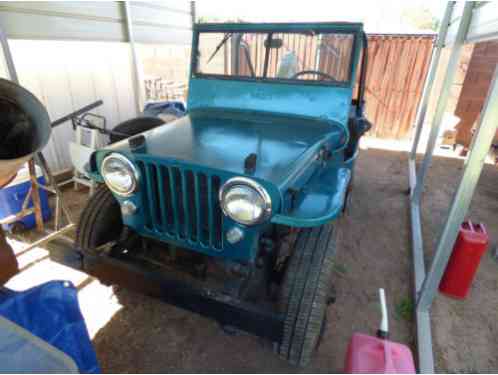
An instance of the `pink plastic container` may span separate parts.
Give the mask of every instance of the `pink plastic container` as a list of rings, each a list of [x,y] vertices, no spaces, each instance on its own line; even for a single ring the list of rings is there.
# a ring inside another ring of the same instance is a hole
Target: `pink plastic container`
[[[359,333],[354,333],[348,347],[344,373],[390,373],[394,374],[409,373],[415,373],[414,363],[411,351],[407,346],[387,340]]]

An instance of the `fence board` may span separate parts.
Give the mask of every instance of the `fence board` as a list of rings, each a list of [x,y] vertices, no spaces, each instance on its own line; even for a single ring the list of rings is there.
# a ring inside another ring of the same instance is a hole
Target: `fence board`
[[[428,69],[432,52],[434,37],[423,35],[369,35],[369,65],[367,71],[365,96],[366,102],[366,115],[373,124],[369,135],[381,138],[394,139],[401,139],[409,137],[422,91],[424,82]]]

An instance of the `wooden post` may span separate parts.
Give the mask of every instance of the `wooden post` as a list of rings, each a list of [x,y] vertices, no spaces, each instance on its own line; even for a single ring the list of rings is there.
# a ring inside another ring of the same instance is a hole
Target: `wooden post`
[[[35,216],[36,222],[37,230],[42,231],[44,230],[44,226],[42,214],[41,204],[38,185],[35,166],[34,159],[30,159],[28,163],[30,177],[31,183],[31,195],[33,202]]]

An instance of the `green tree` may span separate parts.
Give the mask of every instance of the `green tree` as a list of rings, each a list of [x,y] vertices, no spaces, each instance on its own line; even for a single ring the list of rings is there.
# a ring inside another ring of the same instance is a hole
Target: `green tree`
[[[439,24],[439,20],[432,13],[429,9],[420,7],[409,7],[404,10],[402,14],[402,21],[406,22],[417,29],[426,30],[432,30],[437,31]]]

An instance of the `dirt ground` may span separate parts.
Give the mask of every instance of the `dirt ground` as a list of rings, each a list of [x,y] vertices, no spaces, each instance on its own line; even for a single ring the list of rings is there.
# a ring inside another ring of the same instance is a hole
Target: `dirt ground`
[[[293,368],[273,354],[271,344],[251,335],[226,335],[214,321],[165,304],[151,298],[124,290],[119,290],[119,301],[122,307],[94,336],[93,341],[103,371],[116,373],[215,372],[342,372],[347,344],[353,332],[375,333],[380,318],[377,293],[380,286],[386,289],[390,315],[391,339],[409,345],[415,350],[413,317],[411,252],[409,210],[407,193],[407,153],[372,149],[363,150],[357,164],[353,201],[348,215],[339,221],[338,255],[335,270],[337,302],[329,307],[329,317],[324,338],[312,363],[305,369]],[[498,240],[498,168],[486,165],[469,215],[472,220],[485,222],[491,238],[491,248],[484,257],[469,298],[465,301],[454,301],[438,295],[432,310],[433,336],[437,372],[498,372],[498,329],[496,322],[498,303],[498,264],[491,255]],[[463,164],[461,159],[435,158],[428,180],[423,206],[423,232],[429,261],[445,218],[446,212]],[[79,212],[87,197],[86,193],[76,193],[66,188],[66,199],[75,213]],[[80,290],[85,293],[84,284]]]

